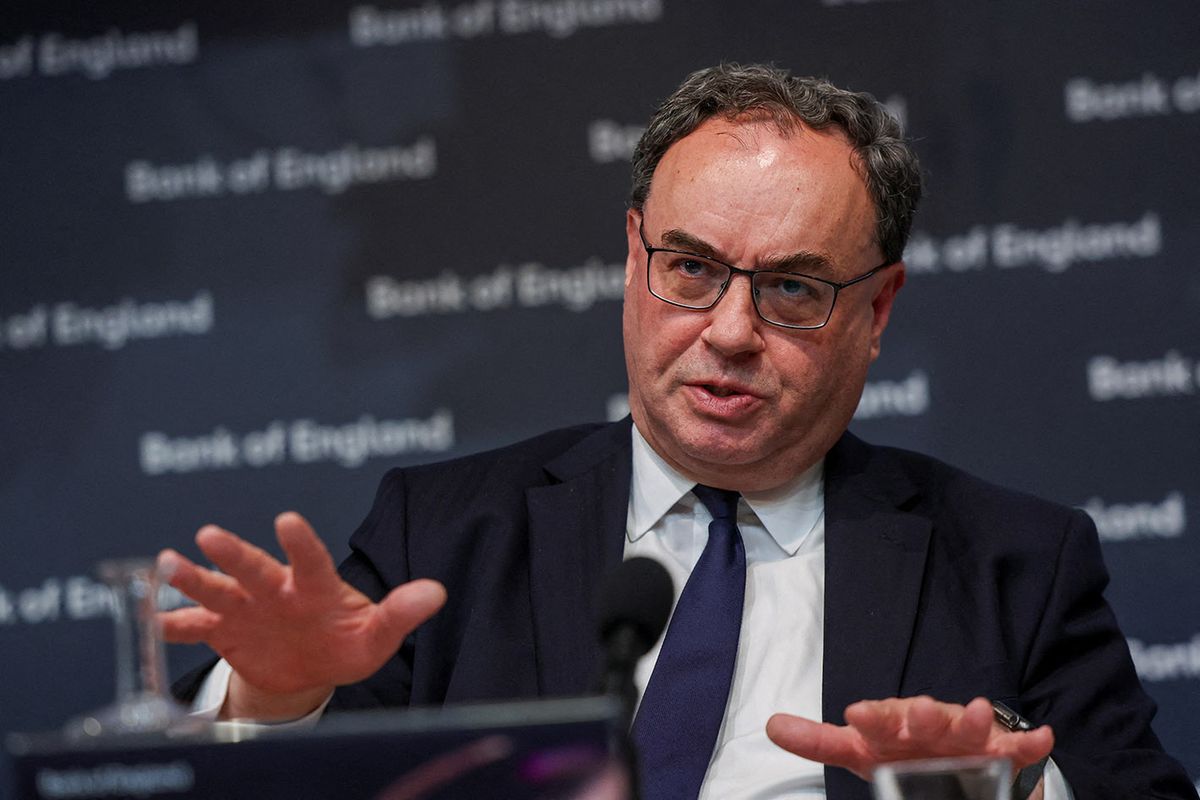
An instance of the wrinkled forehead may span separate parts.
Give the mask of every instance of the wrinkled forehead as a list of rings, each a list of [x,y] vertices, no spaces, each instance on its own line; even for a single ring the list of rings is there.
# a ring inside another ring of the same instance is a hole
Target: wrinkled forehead
[[[762,109],[733,115],[718,115],[708,118],[686,135],[675,141],[664,153],[656,168],[650,184],[650,196],[663,173],[680,168],[680,162],[684,162],[694,171],[710,165],[719,169],[723,164],[752,160],[764,169],[781,168],[803,162],[821,163],[843,173],[846,166],[865,188],[865,169],[846,132],[835,124],[816,129],[793,114]]]
[[[787,248],[811,248],[817,243],[841,259],[858,261],[861,249],[874,249],[875,210],[855,154],[845,134],[836,128],[815,129],[800,123],[782,130],[771,118],[710,119],[668,148],[654,173],[645,209],[654,229],[685,227],[732,255],[748,250],[767,252]]]

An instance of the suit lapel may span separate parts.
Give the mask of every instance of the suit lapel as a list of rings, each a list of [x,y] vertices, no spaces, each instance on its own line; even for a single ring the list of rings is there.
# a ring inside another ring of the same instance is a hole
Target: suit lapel
[[[597,636],[594,608],[602,576],[621,561],[631,479],[631,437],[629,419],[597,431],[545,466],[550,485],[532,488],[526,494],[529,521],[532,612],[540,694],[550,696],[584,693],[593,688],[588,682],[598,676],[601,652]]]
[[[857,700],[883,698],[898,695],[915,621],[931,526],[927,519],[901,509],[916,493],[911,480],[889,462],[885,452],[868,446],[846,433],[826,459],[826,563],[824,656],[823,673],[823,713],[826,721],[842,723],[844,707]]]
[[[930,533],[929,520],[902,510],[917,492],[910,479],[889,462],[884,451],[871,448],[847,432],[827,456],[825,472],[826,548],[825,581],[825,620],[822,707],[824,721],[842,725],[845,706],[860,700],[898,696],[915,621]],[[846,770],[825,767],[827,797],[844,799],[871,797],[868,785]]]

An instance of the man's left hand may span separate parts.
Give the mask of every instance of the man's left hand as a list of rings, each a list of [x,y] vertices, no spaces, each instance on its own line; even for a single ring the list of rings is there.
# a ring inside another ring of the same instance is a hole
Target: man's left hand
[[[1045,725],[1030,731],[1012,732],[995,723],[990,701],[978,697],[965,706],[940,702],[926,696],[856,702],[845,709],[846,726],[818,722],[786,714],[775,714],[767,723],[767,736],[780,747],[809,760],[845,768],[867,781],[878,764],[915,759],[978,755],[1010,758],[1016,771],[1048,756],[1054,744],[1053,731]]]

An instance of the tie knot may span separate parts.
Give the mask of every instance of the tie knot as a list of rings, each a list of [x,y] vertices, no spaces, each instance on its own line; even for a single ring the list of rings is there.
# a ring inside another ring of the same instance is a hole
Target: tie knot
[[[740,495],[737,491],[725,490],[698,484],[694,487],[693,492],[703,503],[714,519],[736,520],[737,506]]]

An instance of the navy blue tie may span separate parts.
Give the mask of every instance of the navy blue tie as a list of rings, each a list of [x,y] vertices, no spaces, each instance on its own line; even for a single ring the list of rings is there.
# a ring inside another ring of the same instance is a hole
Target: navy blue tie
[[[693,491],[713,516],[705,547],[678,600],[650,681],[643,695],[632,730],[639,757],[643,800],[693,800],[697,797],[714,750],[728,698],[736,655],[743,609],[746,566],[744,546],[736,522],[739,493],[698,485]]]

